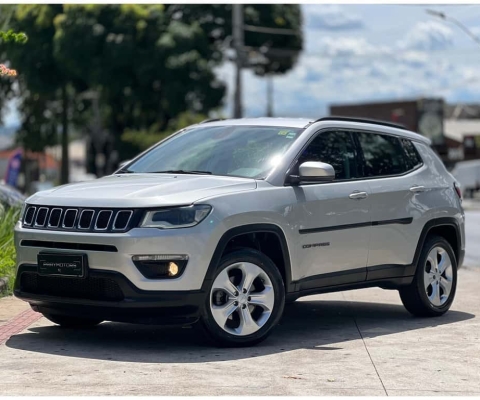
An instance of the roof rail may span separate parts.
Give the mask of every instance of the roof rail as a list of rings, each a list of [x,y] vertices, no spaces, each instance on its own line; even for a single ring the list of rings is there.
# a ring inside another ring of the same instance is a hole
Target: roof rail
[[[200,124],[209,123],[207,122],[212,122],[221,121],[225,119],[223,118],[214,118],[212,119],[207,119],[200,122],[198,123]]]
[[[311,123],[312,124],[316,122],[325,121],[337,121],[356,122],[373,124],[386,126],[405,130],[409,130],[407,127],[401,124],[394,123],[380,120],[364,118],[351,117],[339,116],[327,116],[329,117],[324,117],[316,120]]]

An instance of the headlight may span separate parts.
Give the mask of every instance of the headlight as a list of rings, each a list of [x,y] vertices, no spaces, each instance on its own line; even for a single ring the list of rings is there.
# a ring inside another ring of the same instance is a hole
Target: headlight
[[[192,206],[171,208],[169,209],[161,209],[146,212],[144,217],[140,224],[140,227],[156,228],[165,229],[183,228],[195,226],[208,216],[212,207],[208,205],[194,205]]]

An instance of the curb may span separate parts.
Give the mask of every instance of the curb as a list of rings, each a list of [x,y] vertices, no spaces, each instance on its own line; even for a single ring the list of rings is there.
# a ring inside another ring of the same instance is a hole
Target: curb
[[[0,294],[1,294],[7,291],[8,281],[9,281],[8,277],[4,277],[6,278],[0,278]]]

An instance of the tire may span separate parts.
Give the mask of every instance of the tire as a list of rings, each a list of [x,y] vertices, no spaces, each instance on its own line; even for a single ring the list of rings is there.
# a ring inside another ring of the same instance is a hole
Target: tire
[[[64,328],[87,328],[94,327],[104,321],[97,319],[82,318],[70,316],[60,315],[47,314],[43,313],[43,316],[52,322]]]
[[[399,290],[401,299],[404,306],[411,314],[421,317],[431,317],[443,315],[450,307],[453,302],[455,296],[457,281],[457,262],[452,247],[443,237],[437,236],[429,236],[426,240],[419,258],[414,279],[412,283],[408,286]],[[435,257],[437,261],[437,266],[435,263]]]
[[[223,256],[216,271],[208,290],[198,325],[214,345],[225,347],[238,347],[251,346],[264,341],[278,323],[283,313],[285,302],[285,289],[281,274],[272,260],[262,253],[252,249],[242,249],[230,253]],[[247,282],[243,285],[245,278]]]

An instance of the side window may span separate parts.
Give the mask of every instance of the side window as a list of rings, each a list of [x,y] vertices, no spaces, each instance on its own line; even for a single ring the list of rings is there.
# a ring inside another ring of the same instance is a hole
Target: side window
[[[408,169],[414,169],[421,165],[422,165],[423,161],[417,150],[414,145],[410,140],[406,139],[401,139],[402,144],[404,148],[406,154],[408,166]]]
[[[298,166],[303,162],[312,161],[318,161],[327,163],[333,166],[336,174],[335,179],[340,180],[350,179],[359,177],[358,172],[357,160],[354,142],[351,132],[333,131],[321,133],[313,140],[303,152],[299,158]]]
[[[404,173],[409,169],[406,162],[404,150],[399,139],[391,136],[378,134],[359,132],[358,137],[363,153],[365,163],[364,174],[367,177],[395,175]]]

